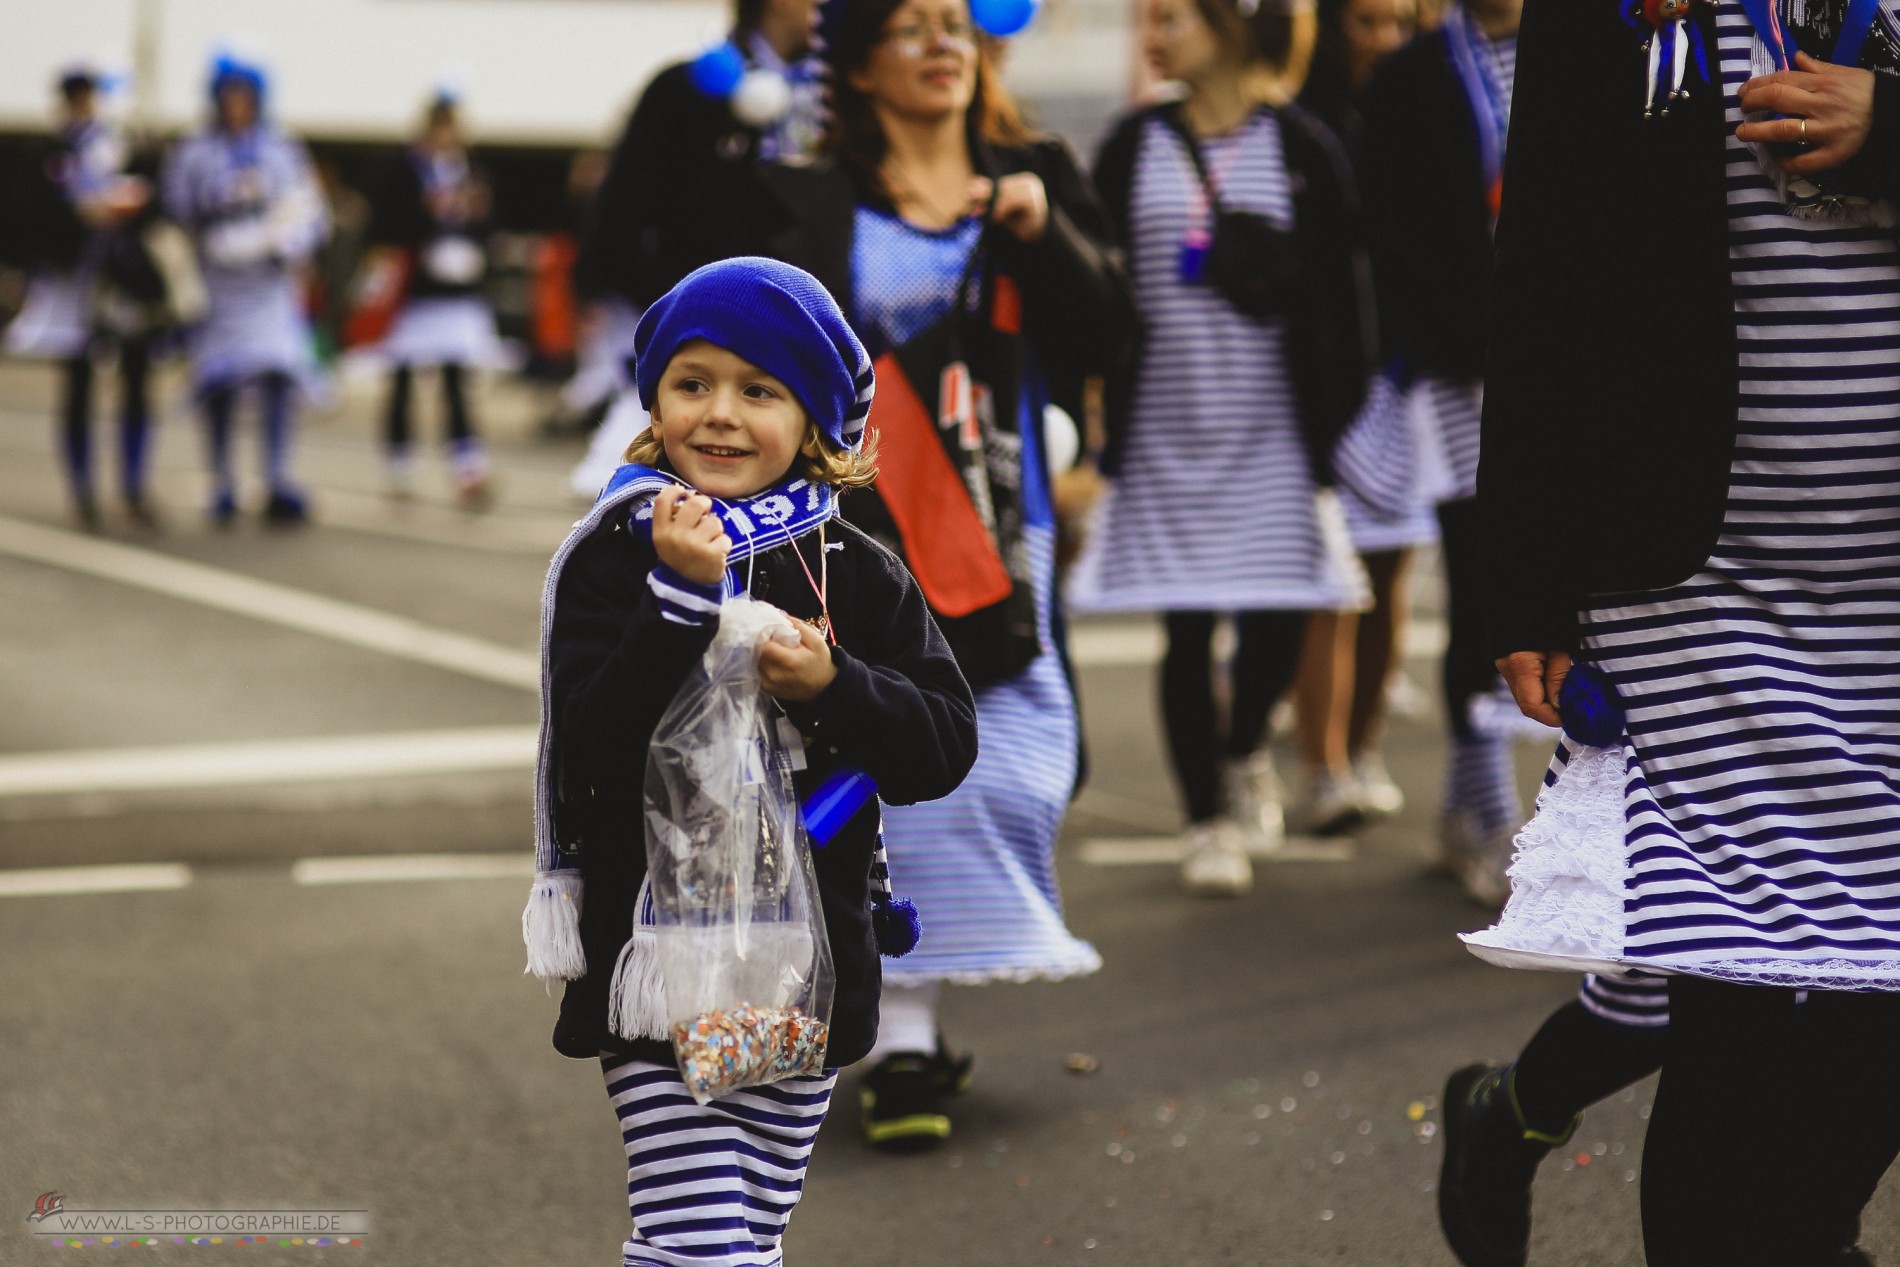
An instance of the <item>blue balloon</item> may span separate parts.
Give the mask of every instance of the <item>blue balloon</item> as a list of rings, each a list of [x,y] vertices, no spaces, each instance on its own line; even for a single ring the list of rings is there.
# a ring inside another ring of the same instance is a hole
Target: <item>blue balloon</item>
[[[746,66],[743,54],[735,45],[728,41],[713,47],[692,62],[689,69],[689,78],[696,89],[706,96],[715,99],[725,99],[731,96],[745,72]]]
[[[976,26],[991,36],[1000,38],[1012,36],[1020,32],[1032,22],[1040,8],[1040,0],[971,0],[971,17]]]

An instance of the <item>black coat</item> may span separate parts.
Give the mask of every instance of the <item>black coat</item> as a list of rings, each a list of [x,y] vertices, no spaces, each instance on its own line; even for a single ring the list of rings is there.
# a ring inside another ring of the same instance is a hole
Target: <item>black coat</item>
[[[1738,352],[1728,250],[1724,115],[1721,94],[1691,75],[1689,96],[1665,119],[1644,121],[1639,96],[1646,65],[1639,38],[1610,5],[1528,0],[1522,25],[1497,253],[1478,492],[1486,542],[1493,653],[1576,648],[1577,614],[1595,596],[1663,588],[1685,581],[1705,564],[1722,530],[1737,426]],[[1874,128],[1865,151],[1839,176],[1842,186],[1900,198],[1900,79],[1882,74],[1876,81]],[[1707,7],[1697,11],[1709,49],[1716,45]]]
[[[485,242],[490,226],[486,216],[454,224],[439,219],[428,203],[416,153],[407,147],[385,170],[372,202],[372,214],[367,236],[371,244],[401,248],[418,257],[408,282],[406,298],[448,297],[478,293],[482,287],[481,279],[451,282],[432,276],[421,264],[419,254],[441,236],[464,236],[479,244]],[[481,174],[471,166],[470,182],[481,182]]]
[[[656,559],[649,541],[616,512],[575,549],[558,582],[550,647],[551,703],[557,776],[556,833],[563,842],[578,839],[584,891],[579,925],[589,971],[566,987],[553,1042],[564,1055],[591,1059],[603,1051],[670,1064],[674,1056],[665,1042],[621,1040],[606,1027],[608,992],[618,953],[631,932],[634,901],[647,869],[642,795],[648,744],[659,719],[712,640],[716,626],[689,627],[664,620],[646,580]],[[839,676],[817,701],[785,709],[807,739],[809,768],[794,777],[802,798],[844,763],[862,769],[877,781],[882,802],[908,804],[943,797],[958,786],[977,757],[973,699],[911,576],[894,556],[855,529],[834,520],[824,531],[829,543],[827,589],[840,645],[833,653]],[[837,984],[827,1062],[840,1067],[864,1058],[876,1039],[881,970],[870,918],[869,873],[880,825],[876,801],[859,811],[814,858]],[[788,544],[754,558],[750,594],[803,619],[819,615],[819,603]],[[798,541],[813,574],[821,569],[815,533]]]
[[[1027,245],[1004,231],[990,236],[997,269],[1013,277],[1022,293],[1024,335],[1049,385],[1053,400],[1080,420],[1083,379],[1109,370],[1133,311],[1128,282],[1101,203],[1065,144],[1049,139],[1018,148],[974,143],[973,158],[978,171],[993,178],[1020,172],[1036,173],[1044,184],[1050,211],[1047,231],[1039,241]],[[852,262],[856,209],[862,204],[883,205],[884,199],[864,187],[842,164],[827,159],[805,164],[764,164],[755,169],[764,197],[751,200],[752,213],[737,250],[771,256],[807,269],[831,291],[843,311],[855,321]]]
[[[691,64],[682,62],[663,69],[644,90],[611,156],[607,172],[586,214],[573,277],[578,295],[592,301],[616,296],[643,310],[694,269],[733,254],[734,214],[749,188],[746,175],[756,162],[761,132],[737,122],[727,101],[703,95],[691,82]]]
[[[1369,278],[1361,245],[1358,196],[1343,148],[1327,127],[1297,105],[1277,109],[1294,212],[1294,247],[1299,263],[1299,292],[1286,317],[1288,360],[1301,429],[1316,482],[1332,483],[1332,449],[1359,410],[1376,357]],[[1172,106],[1145,107],[1126,116],[1101,146],[1093,175],[1121,243],[1131,242],[1130,209],[1140,137],[1148,121]],[[1108,448],[1101,463],[1108,474],[1118,469],[1141,358],[1139,337],[1123,347],[1107,383]]]
[[[1483,169],[1470,103],[1452,68],[1445,35],[1433,32],[1416,39],[1380,64],[1367,93],[1358,163],[1377,293],[1382,346],[1387,357],[1401,357],[1409,371],[1468,381],[1483,374],[1494,247]]]

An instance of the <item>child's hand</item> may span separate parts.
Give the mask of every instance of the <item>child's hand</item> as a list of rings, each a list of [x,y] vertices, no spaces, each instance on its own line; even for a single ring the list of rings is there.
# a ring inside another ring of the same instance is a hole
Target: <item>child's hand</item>
[[[687,579],[702,585],[718,585],[724,575],[727,557],[732,545],[708,497],[675,487],[663,490],[653,498],[653,542],[659,560]]]
[[[759,672],[763,690],[776,698],[798,702],[810,702],[826,689],[837,676],[829,645],[817,629],[803,621],[794,619],[793,624],[799,635],[799,643],[795,648],[773,640],[763,643],[759,655]]]

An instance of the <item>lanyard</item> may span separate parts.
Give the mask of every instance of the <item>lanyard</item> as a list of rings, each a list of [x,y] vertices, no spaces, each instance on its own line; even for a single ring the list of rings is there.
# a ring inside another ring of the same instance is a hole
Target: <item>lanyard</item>
[[[1880,0],[1849,0],[1843,19],[1843,24],[1828,60],[1834,64],[1851,67],[1858,66],[1865,43],[1879,14]],[[1778,70],[1790,69],[1793,64],[1793,55],[1781,21],[1777,0],[1740,0],[1763,44]]]
[[[820,604],[822,630],[829,642],[837,646],[838,640],[828,606],[828,551],[826,545],[824,526],[821,522],[818,531],[818,538],[820,549],[820,568],[818,578],[814,577],[794,539],[787,534],[788,542]]]

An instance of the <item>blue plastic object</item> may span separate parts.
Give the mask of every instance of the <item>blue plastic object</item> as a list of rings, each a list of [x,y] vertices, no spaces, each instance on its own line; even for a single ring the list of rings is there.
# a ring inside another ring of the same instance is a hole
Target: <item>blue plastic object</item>
[[[696,89],[706,96],[716,99],[728,99],[737,87],[745,72],[746,66],[743,52],[728,40],[712,47],[691,63],[689,70],[689,78]]]
[[[1001,38],[1015,35],[1027,27],[1035,18],[1040,8],[1040,0],[971,0],[971,17],[976,26],[991,36]]]
[[[866,773],[854,769],[843,769],[832,775],[801,805],[801,814],[807,832],[816,848],[825,846],[857,812],[875,796],[877,788],[875,781]]]

